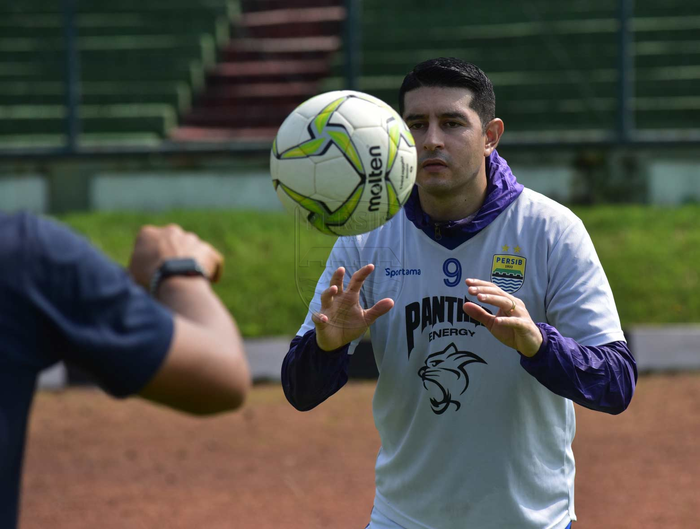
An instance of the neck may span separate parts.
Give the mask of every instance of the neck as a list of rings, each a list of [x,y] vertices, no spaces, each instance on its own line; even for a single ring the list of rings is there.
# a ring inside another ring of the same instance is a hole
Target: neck
[[[483,204],[486,198],[487,182],[484,166],[474,179],[460,189],[454,189],[444,194],[432,194],[419,187],[418,192],[422,210],[430,216],[432,220],[437,222],[459,220],[467,217],[477,212]]]

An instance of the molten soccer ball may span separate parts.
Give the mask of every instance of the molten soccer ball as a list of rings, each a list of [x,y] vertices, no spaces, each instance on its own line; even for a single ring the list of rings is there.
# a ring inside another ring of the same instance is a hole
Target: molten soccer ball
[[[270,167],[274,188],[283,205],[292,212],[301,211],[312,226],[329,235],[355,235],[373,230],[391,219],[401,208],[408,198],[415,180],[417,161],[415,144],[410,132],[398,113],[381,100],[363,93],[351,91],[332,91],[313,97],[294,110],[281,125],[272,147]]]

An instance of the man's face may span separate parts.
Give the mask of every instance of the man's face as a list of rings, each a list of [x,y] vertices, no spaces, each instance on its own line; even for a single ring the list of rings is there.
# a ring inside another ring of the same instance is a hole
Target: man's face
[[[486,178],[484,172],[487,139],[478,115],[470,106],[472,94],[467,88],[421,87],[406,93],[404,99],[404,118],[415,139],[418,156],[417,184],[426,192],[434,196],[452,196],[456,192],[470,190],[478,178]]]

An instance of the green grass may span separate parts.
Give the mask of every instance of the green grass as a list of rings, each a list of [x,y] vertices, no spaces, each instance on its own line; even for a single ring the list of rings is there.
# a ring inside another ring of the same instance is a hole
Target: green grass
[[[175,222],[213,244],[226,258],[224,279],[214,287],[236,319],[244,336],[294,335],[308,310],[295,285],[295,236],[293,218],[287,214],[231,211],[174,211],[159,214],[135,213],[95,213],[66,215],[59,219],[86,235],[107,254],[123,265],[127,264],[134,238],[140,226],[147,223],[159,225]],[[588,228],[613,290],[623,326],[646,323],[700,322],[700,205],[691,205],[680,208],[661,208],[642,206],[611,206],[575,209]],[[333,238],[321,234],[304,233],[304,245],[322,249],[315,257],[325,257],[324,251],[332,246]]]
[[[63,216],[61,220],[88,236],[100,249],[123,265],[127,264],[135,235],[142,224],[164,225],[173,222],[180,224],[184,229],[195,232],[204,240],[208,241],[225,256],[224,277],[214,288],[236,319],[243,334],[249,337],[277,335],[294,335],[306,315],[307,307],[299,296],[295,287],[293,218],[285,213],[275,213],[216,211],[174,211],[160,214],[134,213],[94,213]],[[309,235],[322,246],[331,245],[334,239],[319,233]]]
[[[673,323],[700,322],[700,205],[689,205],[678,208],[670,208],[639,206],[609,206],[590,208],[576,208],[575,212],[582,218],[592,238],[613,290],[623,326],[641,323]]]

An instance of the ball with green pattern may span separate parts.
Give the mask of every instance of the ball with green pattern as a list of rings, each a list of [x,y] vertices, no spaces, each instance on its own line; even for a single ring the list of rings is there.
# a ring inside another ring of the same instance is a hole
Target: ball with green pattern
[[[270,166],[274,188],[282,204],[291,212],[298,212],[320,231],[330,235],[355,235],[370,231],[380,226],[397,214],[408,198],[415,181],[417,158],[414,141],[406,125],[396,111],[379,99],[364,93],[352,91],[334,91],[321,94],[306,101],[293,111],[281,125],[272,147]]]

